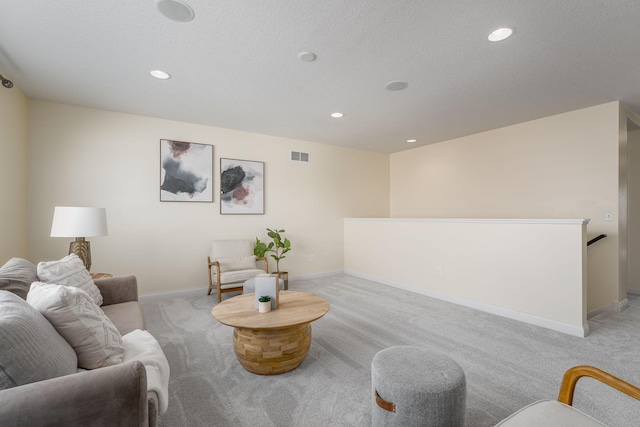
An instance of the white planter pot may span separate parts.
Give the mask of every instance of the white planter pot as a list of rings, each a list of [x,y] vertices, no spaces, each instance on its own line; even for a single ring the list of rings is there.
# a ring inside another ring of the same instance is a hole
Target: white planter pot
[[[271,301],[266,301],[268,302],[259,302],[259,308],[258,308],[260,313],[264,313],[272,311],[271,310]]]

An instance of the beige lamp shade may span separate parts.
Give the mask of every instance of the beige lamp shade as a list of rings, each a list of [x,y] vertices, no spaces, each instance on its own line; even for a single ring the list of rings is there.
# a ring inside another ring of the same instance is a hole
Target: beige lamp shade
[[[72,237],[76,240],[71,242],[69,248],[69,254],[74,253],[82,260],[87,270],[90,270],[92,262],[91,257],[90,243],[84,239],[88,237],[107,236],[106,208],[80,207],[55,207],[51,231],[51,237]]]
[[[51,231],[51,237],[91,237],[104,236],[108,235],[106,216],[106,208],[80,207],[55,207]]]

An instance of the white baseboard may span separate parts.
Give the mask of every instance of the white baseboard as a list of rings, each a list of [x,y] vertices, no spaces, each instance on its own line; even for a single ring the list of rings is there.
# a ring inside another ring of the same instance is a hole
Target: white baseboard
[[[568,324],[501,307],[491,305],[459,297],[415,287],[398,282],[382,279],[377,277],[348,270],[343,273],[375,282],[445,301],[516,320],[579,337],[586,337],[589,333],[589,326],[587,322],[581,327]]]
[[[617,303],[612,303],[594,310],[587,313],[587,319],[590,319],[600,314],[605,313],[619,313],[623,311],[628,308],[629,302],[627,298]]]
[[[640,295],[640,288],[636,288],[632,287],[633,288],[628,288],[627,291],[628,294],[636,295]]]
[[[290,276],[289,279],[290,283],[292,281],[299,280],[312,279],[342,274],[345,272],[342,270],[334,270],[332,271],[328,271],[312,273],[302,275]]]
[[[614,311],[613,304],[610,304],[591,311],[587,313],[587,319],[590,319],[600,314],[605,313],[610,313]]]
[[[625,310],[629,307],[629,301],[626,297],[625,299],[616,304],[616,312],[620,313],[621,312]]]

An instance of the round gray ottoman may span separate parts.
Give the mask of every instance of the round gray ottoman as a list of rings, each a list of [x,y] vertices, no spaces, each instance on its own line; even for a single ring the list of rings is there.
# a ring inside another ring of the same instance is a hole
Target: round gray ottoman
[[[466,401],[466,382],[463,370],[456,362],[446,356],[416,346],[398,346],[385,349],[377,353],[373,358],[371,371],[372,379],[372,426],[438,426],[447,427],[464,426]]]
[[[243,294],[252,293],[255,291],[255,279],[253,278],[245,281],[243,285]],[[279,279],[279,290],[284,290],[284,283],[283,279]]]

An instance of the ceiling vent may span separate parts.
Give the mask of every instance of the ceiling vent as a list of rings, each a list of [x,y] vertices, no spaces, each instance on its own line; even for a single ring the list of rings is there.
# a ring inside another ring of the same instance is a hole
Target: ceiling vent
[[[306,162],[307,164],[310,160],[310,156],[309,153],[302,152],[296,151],[290,151],[290,160],[293,161]]]

